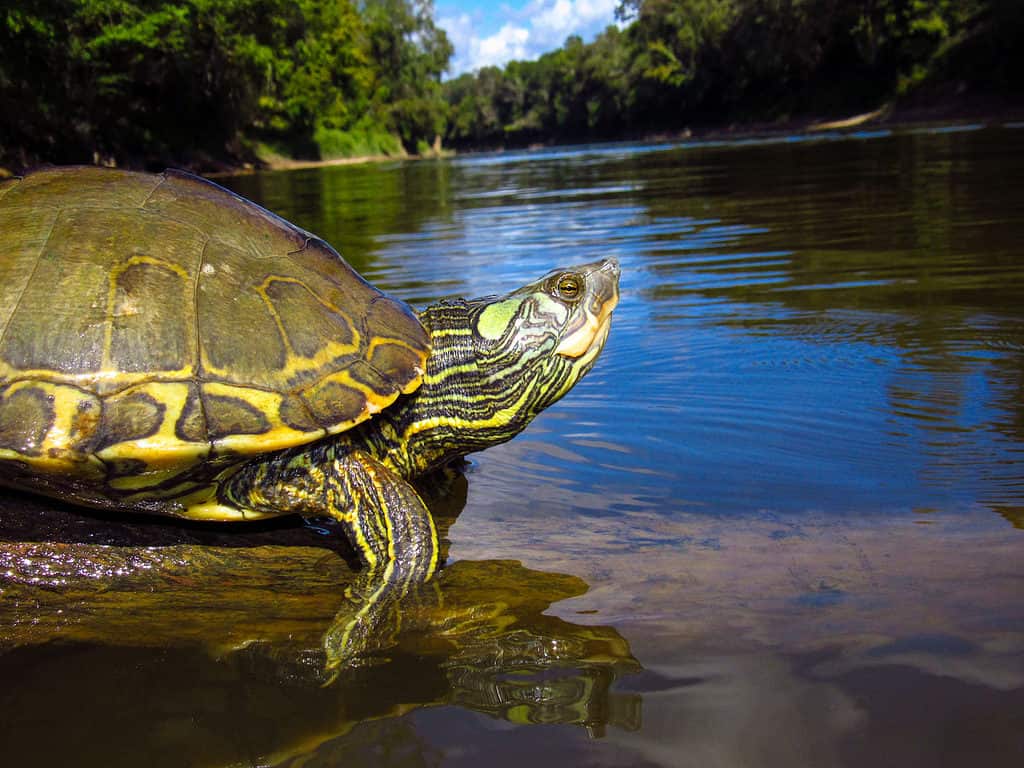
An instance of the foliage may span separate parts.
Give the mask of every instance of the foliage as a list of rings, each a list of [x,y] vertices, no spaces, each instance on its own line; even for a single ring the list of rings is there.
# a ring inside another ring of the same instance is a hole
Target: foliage
[[[441,89],[441,78],[453,53],[453,48],[445,33],[434,25],[432,0],[368,0],[365,5],[370,43],[370,56],[379,69],[376,94],[378,106],[385,126],[400,136],[407,147],[415,147],[417,141],[431,140],[444,131],[447,109]]]
[[[441,82],[453,50],[445,32],[434,24],[432,0],[36,0],[0,4],[0,166],[24,167],[37,162],[116,162],[137,165],[192,164],[248,159],[258,147],[271,147],[279,154],[317,158],[433,150],[438,136],[459,148],[616,138],[690,126],[846,114],[918,93],[956,94],[968,89],[1020,95],[1024,65],[1024,4],[1018,0],[621,0],[618,21],[587,44],[577,36],[534,61],[515,61]]]
[[[358,6],[354,0],[36,0],[32,3],[0,7],[0,159],[19,166],[33,161],[76,162],[110,158],[137,164],[202,161],[203,157],[240,159],[255,140],[311,156],[367,150],[401,152],[398,135],[409,147],[442,131],[446,108],[439,82],[452,51],[444,33],[433,25],[431,0],[368,0]]]
[[[314,139],[322,159],[331,159],[347,157],[372,157],[401,155],[404,151],[402,144],[396,136],[375,124],[365,122],[356,125],[347,130],[336,129],[323,126],[317,127],[314,133]]]
[[[445,91],[451,109],[447,141],[457,146],[494,146],[544,140],[564,141],[602,138],[662,130],[681,130],[690,125],[785,119],[797,115],[842,114],[878,106],[935,79],[971,81],[977,89],[1020,90],[1024,5],[1017,0],[622,0],[617,12],[620,25],[609,27],[590,45],[572,37],[559,49],[531,62],[512,62],[503,69],[489,67],[446,83]]]

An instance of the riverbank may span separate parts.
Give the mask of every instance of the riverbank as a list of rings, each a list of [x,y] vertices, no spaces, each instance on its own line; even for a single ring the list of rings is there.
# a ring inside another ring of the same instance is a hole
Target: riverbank
[[[695,142],[711,142],[760,138],[769,139],[783,136],[877,129],[896,131],[944,126],[982,125],[995,127],[1024,121],[1024,103],[1000,97],[989,96],[950,102],[934,102],[916,101],[896,104],[889,102],[869,111],[847,115],[809,115],[774,121],[739,121],[724,123],[697,124],[676,130],[623,136],[607,140],[611,142],[627,141],[649,143],[690,141]],[[512,150],[525,147],[491,147],[478,149],[461,149],[458,154]],[[529,148],[556,147],[556,142],[531,144]]]
[[[889,103],[871,111],[842,117],[807,117],[778,122],[747,122],[704,126],[632,136],[625,136],[594,143],[610,143],[629,141],[649,143],[718,141],[761,138],[768,139],[781,136],[864,130],[872,128],[892,130],[975,124],[995,126],[1024,121],[1024,106],[1015,106],[995,110],[929,107],[915,108],[895,108]],[[263,158],[263,162],[205,174],[213,176],[222,176],[261,171],[277,171],[412,160],[427,160],[459,156],[555,147],[561,143],[552,141],[528,145],[486,146],[443,151],[426,155],[406,154],[402,156],[376,155],[318,160],[294,159],[277,155]]]
[[[974,124],[997,126],[1024,121],[1024,104],[1002,97],[989,97],[950,102],[899,104],[887,103],[873,110],[848,116],[810,116],[770,122],[751,121],[688,126],[677,130],[609,138],[606,142],[635,141],[651,143],[685,141],[697,142],[765,138],[793,135],[862,130],[870,128],[893,130]],[[322,159],[295,158],[275,153],[260,154],[245,162],[235,158],[193,158],[166,161],[167,166],[182,168],[211,178],[263,171],[280,171],[412,160],[427,160],[456,156],[559,146],[560,142],[551,141],[528,145],[484,146],[457,149],[441,149],[421,155],[408,153],[397,155],[380,154]],[[0,165],[0,180],[28,172],[32,167],[6,168]],[[120,167],[142,170],[154,164],[129,162]]]
[[[814,134],[872,129],[897,130],[945,126],[961,126],[979,124],[992,127],[1024,121],[1024,103],[1000,96],[989,95],[930,101],[926,99],[909,99],[899,103],[886,103],[870,111],[849,115],[825,115],[803,116],[780,121],[749,121],[696,125],[675,130],[610,138],[593,143],[613,143],[627,141],[650,143],[719,141],[781,137],[789,135]],[[560,146],[564,142],[550,141],[525,145],[483,146],[446,149],[424,155],[375,155],[318,160],[294,159],[278,155],[265,156],[260,164],[233,168],[206,175],[230,175],[247,172],[288,170],[407,160],[427,160],[450,157],[545,148]]]

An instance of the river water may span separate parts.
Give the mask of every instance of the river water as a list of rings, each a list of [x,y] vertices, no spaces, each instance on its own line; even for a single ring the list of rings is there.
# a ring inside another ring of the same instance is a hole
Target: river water
[[[267,662],[241,667],[222,649],[198,661],[188,642],[94,639],[66,650],[55,633],[0,655],[0,666],[21,683],[22,694],[0,694],[5,721],[26,723],[35,740],[16,755],[34,755],[47,728],[63,731],[75,708],[62,704],[59,724],[43,714],[54,698],[93,697],[120,712],[114,688],[138,703],[121,732],[102,715],[86,715],[76,754],[106,765],[128,764],[550,766],[1015,766],[1024,764],[1024,174],[1024,126],[965,127],[707,143],[600,145],[240,176],[221,182],[329,241],[371,282],[419,307],[446,296],[502,293],[556,268],[614,255],[622,266],[622,297],[605,351],[591,374],[516,440],[472,457],[449,506],[446,600],[473,615],[514,616],[487,624],[519,627],[485,651],[437,622],[402,651],[333,684],[268,684]],[[124,741],[122,747],[92,744],[89,732]],[[138,670],[146,685],[126,682],[124,670]],[[64,674],[87,663],[100,672]]]

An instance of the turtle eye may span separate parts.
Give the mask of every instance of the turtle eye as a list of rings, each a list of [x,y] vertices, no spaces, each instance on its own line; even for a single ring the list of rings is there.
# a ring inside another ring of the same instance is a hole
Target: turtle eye
[[[579,298],[582,290],[581,278],[578,275],[570,273],[566,273],[557,277],[554,284],[555,291],[559,298],[568,301],[574,301]]]

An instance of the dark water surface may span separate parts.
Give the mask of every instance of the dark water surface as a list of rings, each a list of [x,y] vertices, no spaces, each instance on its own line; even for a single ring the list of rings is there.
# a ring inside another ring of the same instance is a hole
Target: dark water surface
[[[14,630],[0,659],[0,744],[22,764],[130,765],[761,766],[1018,766],[1024,764],[1024,156],[1024,129],[1006,128],[877,133],[713,145],[619,145],[261,174],[222,182],[331,242],[372,282],[420,307],[443,296],[501,293],[555,268],[614,255],[622,264],[622,298],[605,352],[591,375],[516,440],[473,457],[466,477],[438,494],[450,527],[449,565],[406,640],[388,659],[325,684],[305,673],[305,660],[331,622],[344,560],[327,550],[255,546],[282,541],[274,529],[253,534],[250,561],[233,560],[188,531],[173,541],[213,553],[205,566],[162,571],[160,583],[115,581],[123,572],[150,572],[138,546],[115,565],[89,543],[122,543],[66,521],[76,558],[99,558],[110,582],[86,601],[69,602],[30,576],[41,561],[55,580],[67,551],[49,549],[30,534],[0,552]],[[73,623],[75,643],[59,642]]]

